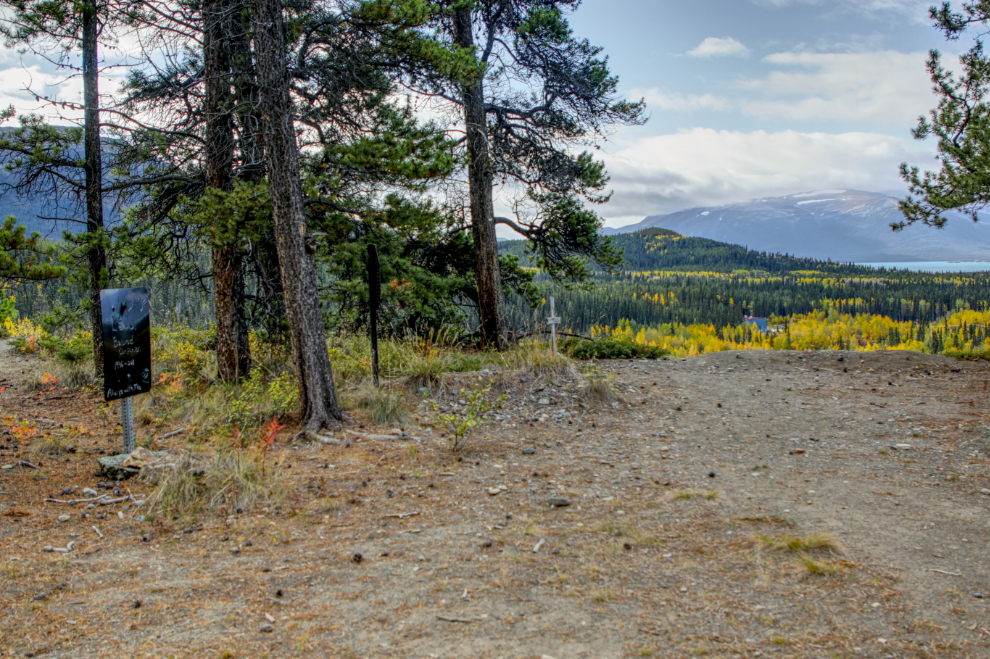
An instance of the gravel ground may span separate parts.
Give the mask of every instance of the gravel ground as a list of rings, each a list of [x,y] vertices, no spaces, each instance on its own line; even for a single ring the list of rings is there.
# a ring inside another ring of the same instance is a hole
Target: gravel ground
[[[500,379],[508,397],[497,421],[477,431],[465,449],[453,455],[421,406],[402,441],[351,437],[341,446],[280,443],[277,453],[290,494],[279,507],[175,519],[138,520],[143,511],[127,502],[91,509],[43,501],[69,488],[98,487],[94,458],[116,441],[114,428],[97,417],[98,394],[85,392],[49,401],[50,393],[30,392],[18,371],[31,365],[9,352],[0,360],[0,464],[0,527],[0,656],[73,657],[593,657],[981,657],[990,655],[988,495],[987,365],[907,352],[752,352],[719,352],[685,360],[607,363],[622,402],[595,407],[583,398],[584,377],[551,380],[520,372]],[[37,460],[15,441],[9,424],[37,416],[93,428],[69,455]],[[452,378],[440,403],[451,409],[478,375]],[[773,548],[774,539],[805,538],[800,552]],[[131,482],[123,485],[139,499],[148,489]],[[183,447],[181,434],[163,443]]]

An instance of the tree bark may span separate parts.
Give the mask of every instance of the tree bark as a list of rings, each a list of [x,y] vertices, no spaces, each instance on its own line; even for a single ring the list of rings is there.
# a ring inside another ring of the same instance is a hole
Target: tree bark
[[[230,0],[206,0],[202,6],[204,29],[204,57],[206,133],[205,140],[205,181],[207,189],[231,191],[234,150],[234,126],[232,108],[230,40],[233,35],[235,8]],[[216,353],[219,379],[226,382],[235,382],[246,376],[251,368],[249,341],[245,312],[243,261],[236,235],[215,235],[212,256],[217,343]],[[232,228],[224,226],[224,232]]]
[[[315,266],[306,248],[306,225],[300,174],[298,148],[294,129],[287,68],[281,0],[256,0],[254,22],[261,114],[266,151],[266,161],[278,253],[296,377],[299,388],[301,418],[305,429],[317,430],[325,426],[337,428],[343,418],[337,402],[326,342],[326,334],[319,300]]]
[[[99,20],[95,1],[89,1],[83,7],[83,39],[82,43],[84,95],[84,162],[86,207],[87,211],[88,255],[90,282],[90,312],[94,351],[95,376],[102,379],[103,373],[104,349],[102,335],[102,314],[100,302],[100,290],[109,284],[105,243],[102,195],[102,167],[100,129],[98,76],[99,72],[98,53]]]
[[[490,157],[483,81],[479,80],[462,88],[468,159],[468,176],[473,238],[476,258],[476,281],[482,345],[501,349],[507,346],[505,331],[506,324],[495,228],[493,201],[494,176]],[[472,10],[467,7],[455,11],[453,21],[455,43],[464,48],[474,47]]]

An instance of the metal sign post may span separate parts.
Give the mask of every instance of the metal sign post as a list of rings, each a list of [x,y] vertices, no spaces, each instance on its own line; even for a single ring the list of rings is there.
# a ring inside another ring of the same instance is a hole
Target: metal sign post
[[[372,350],[372,368],[374,387],[379,388],[379,360],[378,337],[378,312],[381,301],[381,269],[377,246],[371,243],[368,247],[369,312],[369,327]]]
[[[125,451],[129,453],[134,451],[134,438],[132,396],[149,391],[151,387],[150,307],[147,288],[102,290],[100,294],[104,351],[104,396],[107,401],[121,399],[121,422],[123,430]]]
[[[549,325],[551,329],[552,345],[553,352],[557,353],[557,337],[556,330],[561,321],[561,318],[556,316],[555,311],[555,299],[550,296],[550,315],[547,319],[547,325]]]

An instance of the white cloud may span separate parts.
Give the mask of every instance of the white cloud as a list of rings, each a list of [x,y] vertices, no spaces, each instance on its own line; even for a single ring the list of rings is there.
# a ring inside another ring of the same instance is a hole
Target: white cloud
[[[799,5],[822,5],[831,12],[857,13],[876,18],[881,16],[888,17],[904,18],[916,22],[927,22],[929,14],[928,9],[935,3],[930,0],[750,0],[753,4],[778,8]]]
[[[934,154],[932,145],[876,133],[804,133],[791,130],[769,133],[764,131],[746,132],[693,128],[666,135],[647,138],[603,156],[612,178],[613,198],[601,211],[607,218],[629,218],[669,212],[695,206],[720,205],[758,197],[785,195],[812,189],[856,189],[879,191],[902,189],[897,167],[903,161],[924,166]]]
[[[731,101],[727,98],[710,94],[683,94],[679,92],[672,92],[665,89],[651,88],[646,90],[636,89],[632,90],[629,95],[630,98],[644,98],[649,109],[682,112],[687,112],[703,110],[729,110],[732,106]]]
[[[918,117],[932,108],[936,103],[925,67],[926,53],[903,53],[892,51],[851,53],[779,53],[768,56],[763,61],[786,68],[771,73],[763,78],[742,80],[735,85],[742,91],[759,93],[759,98],[750,97],[740,102],[743,112],[750,116],[800,121],[870,122],[906,130],[914,126]]]
[[[693,49],[687,52],[687,55],[694,57],[707,58],[722,56],[748,56],[750,52],[748,48],[739,41],[731,37],[720,38],[718,37],[708,37],[703,42]]]

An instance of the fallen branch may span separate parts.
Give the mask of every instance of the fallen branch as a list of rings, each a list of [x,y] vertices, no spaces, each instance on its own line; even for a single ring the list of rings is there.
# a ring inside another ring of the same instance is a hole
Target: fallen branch
[[[471,623],[476,622],[481,620],[481,618],[457,618],[439,615],[435,616],[438,620],[450,622],[455,623]]]
[[[101,540],[106,538],[102,532],[101,532],[97,526],[94,525],[91,527]]]
[[[40,467],[24,460],[19,460],[17,464],[22,467],[27,468],[38,470]]]
[[[961,577],[961,573],[950,572],[937,569],[928,569],[925,571],[929,571],[943,574],[952,576]]]
[[[344,432],[362,439],[375,440],[381,440],[386,441],[402,439],[410,439],[396,435],[372,434],[359,432],[348,429],[344,429]]]
[[[80,503],[84,503],[98,501],[108,496],[108,494],[104,494],[94,498],[82,499],[69,500],[65,501],[52,498],[47,498],[43,501],[48,502],[52,502],[64,504],[74,505]]]
[[[421,512],[409,512],[411,513],[406,513],[386,514],[385,517],[390,518],[395,518],[404,519],[408,517],[416,516],[421,514]]]
[[[541,539],[535,546],[533,550],[533,553],[537,553],[542,546],[544,545],[545,541],[545,539]]]
[[[159,440],[167,439],[168,438],[179,434],[183,432],[188,428],[183,427],[165,434],[160,437],[159,436]]]

